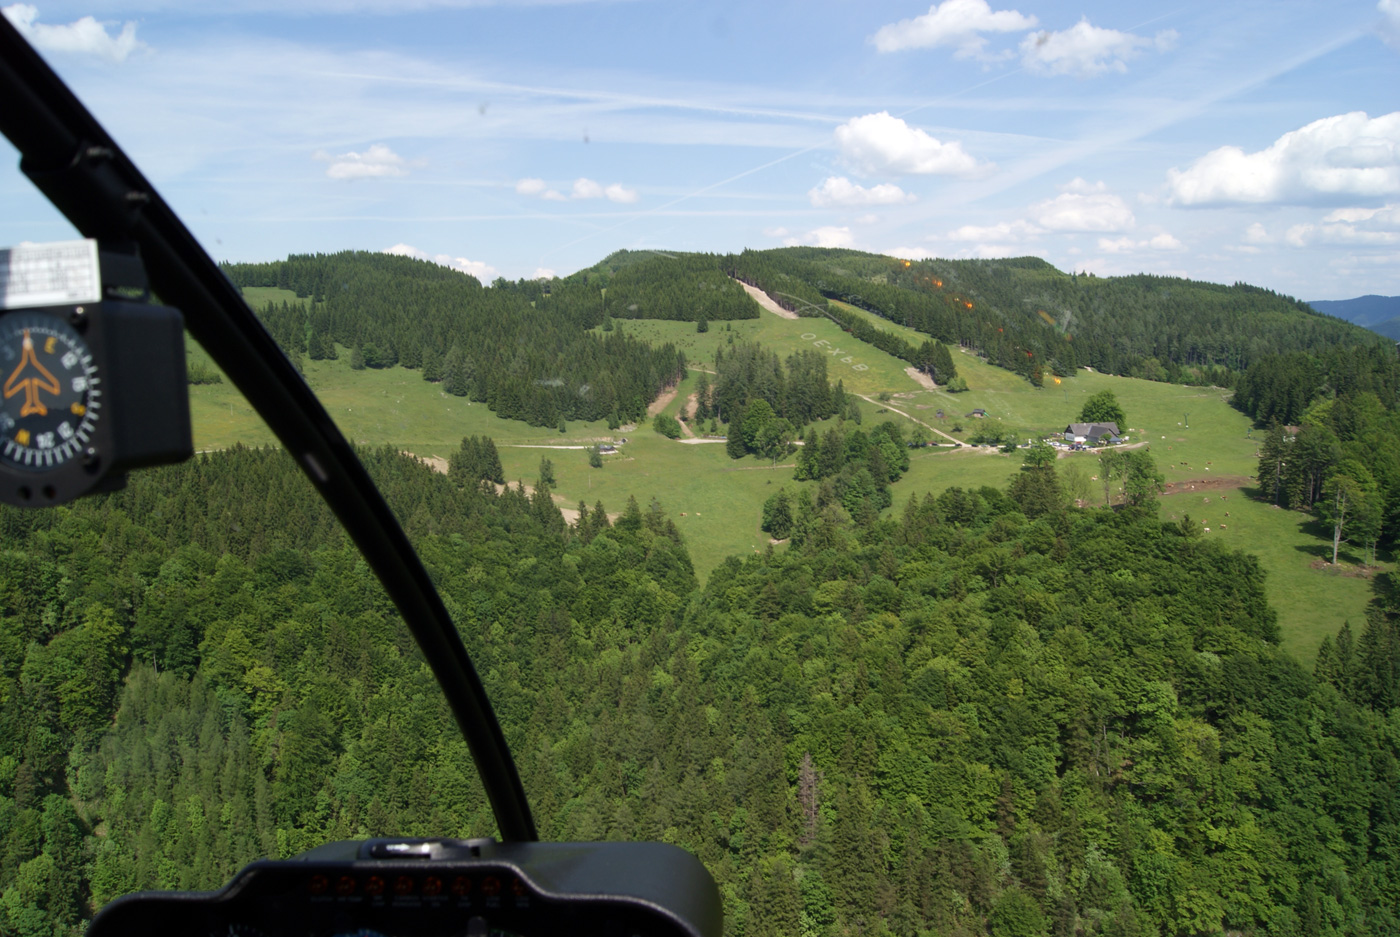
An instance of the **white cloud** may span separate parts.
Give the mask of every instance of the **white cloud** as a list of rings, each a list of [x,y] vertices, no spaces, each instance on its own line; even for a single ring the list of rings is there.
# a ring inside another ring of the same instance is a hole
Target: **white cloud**
[[[1379,0],[1377,8],[1382,17],[1379,27],[1379,31],[1384,41],[1400,50],[1400,0]]]
[[[1044,230],[1022,219],[1009,222],[1003,222],[989,226],[966,225],[949,232],[946,236],[950,240],[970,242],[995,242],[999,243],[1016,242],[1042,234]]]
[[[319,151],[313,156],[317,159],[330,162],[325,174],[331,179],[350,179],[405,176],[407,172],[405,160],[393,152],[388,146],[381,144],[374,144],[364,153],[350,152],[333,157],[323,151]]]
[[[442,254],[431,255],[411,245],[400,243],[383,250],[383,253],[430,261],[473,277],[483,284],[487,284],[501,275],[497,269],[483,262],[470,260],[466,258]]]
[[[916,197],[903,191],[899,186],[886,183],[867,188],[851,182],[845,177],[832,176],[827,178],[820,186],[809,190],[808,195],[812,205],[816,207],[860,207],[896,204],[915,201]]]
[[[956,253],[955,257],[962,258],[994,259],[1020,256],[1025,253],[1024,248],[1014,244],[988,243],[980,243]]]
[[[941,4],[934,4],[926,14],[884,26],[871,39],[879,52],[891,52],[905,49],[947,46],[956,47],[955,58],[995,59],[985,51],[987,40],[980,34],[988,32],[1019,32],[1033,28],[1037,23],[1036,17],[1023,15],[1015,10],[993,11],[984,0],[946,0]]]
[[[1400,204],[1388,204],[1378,208],[1361,208],[1355,207],[1338,209],[1325,216],[1323,221],[1329,223],[1350,223],[1367,222],[1381,224],[1390,224],[1400,226]]]
[[[1129,252],[1135,249],[1136,245],[1132,239],[1127,237],[1121,237],[1116,239],[1102,238],[1098,240],[1098,249],[1111,253],[1118,253]]]
[[[618,183],[615,183],[607,186],[604,190],[605,196],[611,201],[616,203],[629,204],[637,202],[639,198],[638,192],[634,189],[627,188]]]
[[[17,2],[0,10],[26,40],[43,52],[70,53],[93,56],[118,63],[123,61],[136,51],[150,48],[136,38],[137,23],[130,21],[124,23],[119,34],[109,34],[106,27],[91,16],[85,16],[67,25],[50,25],[37,23],[38,9],[32,5]]]
[[[550,268],[538,267],[531,276],[531,279],[553,279],[557,277],[556,271]]]
[[[1243,239],[1250,244],[1256,244],[1269,243],[1271,239],[1263,225],[1255,221],[1247,228]]]
[[[515,184],[515,191],[520,194],[536,196],[549,201],[567,201],[571,198],[581,200],[604,198],[616,203],[629,204],[637,202],[639,198],[637,190],[626,187],[619,183],[615,183],[605,186],[591,179],[580,177],[573,182],[569,196],[548,187],[544,180],[536,178],[522,178]]]
[[[887,249],[881,252],[886,255],[912,261],[925,259],[933,256],[932,252],[925,248],[905,247],[901,246]]]
[[[1087,232],[1117,232],[1132,228],[1136,221],[1130,208],[1121,198],[1108,192],[1103,181],[1092,185],[1079,178],[1062,187],[1062,194],[1053,199],[1030,205],[1031,216],[1036,223],[1049,230]]]
[[[1400,243],[1400,204],[1388,204],[1379,208],[1345,208],[1336,210],[1324,216],[1321,224],[1305,223],[1293,225],[1285,234],[1286,243],[1296,247],[1307,247],[1315,244],[1346,245],[1388,245]]]
[[[1041,31],[1027,36],[1020,45],[1023,64],[1031,71],[1042,74],[1090,77],[1110,71],[1126,72],[1126,61],[1132,58],[1143,48],[1154,46],[1160,51],[1167,51],[1174,46],[1179,34],[1171,30],[1161,32],[1152,40],[1132,34],[1094,26],[1082,18],[1079,23],[1067,30],[1053,32]]]
[[[1336,195],[1371,197],[1400,194],[1400,110],[1373,119],[1361,111],[1321,119],[1282,136],[1266,149],[1248,154],[1238,147],[1225,146],[1206,154],[1185,170],[1169,169],[1168,180],[1174,205],[1206,205],[1233,203],[1304,203]]]
[[[843,160],[857,170],[874,175],[885,174],[970,174],[983,167],[955,141],[943,143],[919,129],[910,127],[902,120],[884,111],[855,118],[835,129],[835,140]]]
[[[618,183],[611,184],[605,187],[596,181],[581,177],[573,183],[571,195],[575,199],[583,199],[606,198],[612,202],[628,204],[636,202],[639,196],[636,190],[627,188]],[[553,199],[558,193],[545,192],[543,197]]]
[[[585,178],[579,178],[573,184],[571,195],[576,199],[584,199],[601,198],[604,194],[603,186],[595,181]]]
[[[775,238],[782,238],[788,236],[790,232],[787,228],[779,226],[780,227],[764,228],[763,233],[766,237]]]
[[[1135,241],[1131,238],[1126,236],[1115,238],[1098,238],[1098,248],[1108,253],[1130,253],[1142,250],[1165,251],[1179,251],[1184,249],[1184,245],[1177,239],[1169,233],[1163,232],[1147,240]]]
[[[848,248],[854,245],[854,237],[848,227],[823,226],[808,232],[803,237],[789,237],[784,239],[784,246],[797,246],[806,245],[827,248]]]

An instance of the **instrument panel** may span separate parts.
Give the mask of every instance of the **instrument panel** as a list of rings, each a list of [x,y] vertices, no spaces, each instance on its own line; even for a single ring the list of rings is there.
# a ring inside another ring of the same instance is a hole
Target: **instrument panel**
[[[497,844],[491,840],[373,840],[330,844],[292,860],[253,862],[222,890],[210,893],[141,893],[116,900],[94,918],[88,937],[136,933],[221,937],[529,937],[558,934],[601,935],[623,937],[718,937],[722,929],[719,895],[713,881],[694,855],[661,843],[543,843]]]

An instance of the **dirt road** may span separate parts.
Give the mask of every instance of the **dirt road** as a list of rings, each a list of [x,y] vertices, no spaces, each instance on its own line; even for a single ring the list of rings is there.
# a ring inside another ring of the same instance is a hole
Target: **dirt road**
[[[856,395],[875,405],[886,407],[890,412],[895,413],[911,421],[950,441],[966,446],[968,445],[955,437],[941,431],[903,411],[891,406],[886,402],[882,402],[863,394]]]

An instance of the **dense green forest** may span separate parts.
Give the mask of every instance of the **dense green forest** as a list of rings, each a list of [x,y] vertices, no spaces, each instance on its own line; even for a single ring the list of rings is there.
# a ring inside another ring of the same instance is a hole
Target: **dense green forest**
[[[539,426],[555,426],[561,419],[641,421],[650,402],[684,373],[685,357],[668,344],[656,349],[616,331],[601,335],[591,331],[601,320],[601,310],[545,305],[539,282],[483,288],[475,279],[432,263],[380,253],[345,252],[331,255],[297,255],[269,264],[225,264],[225,271],[239,287],[268,286],[292,290],[311,302],[271,306],[261,310],[262,320],[292,358],[304,352],[312,359],[335,357],[337,344],[351,348],[353,366],[378,368],[396,366],[419,370],[425,380],[442,382],[444,391],[485,403],[500,416]]]
[[[568,309],[572,316],[586,315],[588,310],[602,310],[606,316],[623,319],[656,319],[707,322],[713,320],[754,319],[761,313],[757,303],[736,283],[726,276],[717,255],[664,253],[652,251],[618,251],[588,271],[549,282],[549,306],[555,310]]]
[[[662,839],[695,851],[721,884],[730,935],[967,934],[1017,935],[1384,935],[1400,930],[1400,593],[1384,575],[1368,620],[1338,634],[1311,675],[1280,649],[1257,562],[1131,504],[1116,510],[1066,508],[1051,464],[1029,467],[1008,491],[955,489],[906,504],[892,517],[854,516],[824,491],[802,511],[800,545],[724,562],[699,589],[682,541],[660,505],[627,505],[614,524],[597,504],[567,526],[543,485],[533,496],[468,483],[492,465],[484,442],[464,444],[462,485],[390,450],[363,455],[421,552],[468,644],[502,720],[545,837],[568,839]],[[489,834],[492,819],[438,690],[385,598],[290,459],[281,452],[236,450],[133,476],[128,489],[46,512],[0,512],[0,934],[73,934],[94,906],[132,888],[211,888],[256,856],[286,856],[325,840],[372,835]]]
[[[649,349],[614,330],[614,319],[643,318],[697,321],[756,318],[760,309],[735,280],[758,287],[780,304],[805,316],[826,316],[859,339],[913,364],[946,384],[957,376],[947,345],[959,344],[1038,385],[1050,376],[1071,377],[1080,366],[1157,381],[1232,386],[1238,374],[1263,361],[1289,355],[1319,356],[1352,345],[1375,349],[1383,340],[1364,329],[1316,312],[1302,302],[1245,284],[1229,286],[1146,275],[1110,278],[1065,274],[1036,258],[978,261],[928,260],[913,262],[850,250],[788,248],[727,255],[619,251],[587,270],[552,280],[496,281],[487,289],[472,278],[428,262],[365,252],[292,256],[276,263],[224,265],[238,286],[274,286],[294,291],[310,303],[267,305],[259,314],[289,355],[328,358],[346,345],[355,367],[419,369],[426,380],[443,382],[445,391],[488,403],[498,414],[545,427],[563,419],[638,421],[661,387],[675,380],[685,364],[674,348]],[[930,336],[917,346],[832,303],[834,298]]]
[[[1159,381],[1229,384],[1229,373],[1243,370],[1264,355],[1319,350],[1344,343],[1376,343],[1376,338],[1358,327],[1319,313],[1297,300],[1244,284],[1229,286],[1150,275],[1104,278],[1062,273],[1041,259],[903,261],[886,256],[839,249],[792,248],[740,254],[725,259],[734,275],[764,289],[789,308],[802,312],[827,299],[840,299],[947,342],[974,348],[994,363],[1038,382],[1049,373],[1064,377],[1080,366]]]

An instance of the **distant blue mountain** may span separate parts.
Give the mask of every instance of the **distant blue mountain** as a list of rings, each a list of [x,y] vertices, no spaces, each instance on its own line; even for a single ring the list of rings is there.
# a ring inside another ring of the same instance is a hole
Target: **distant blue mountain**
[[[1367,295],[1352,299],[1336,301],[1309,301],[1308,305],[1319,312],[1346,320],[1400,342],[1400,297],[1390,297],[1374,295]]]

